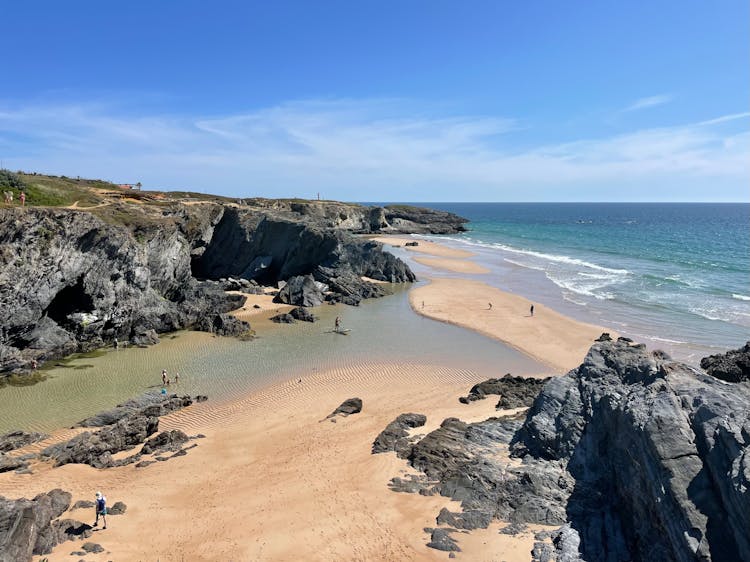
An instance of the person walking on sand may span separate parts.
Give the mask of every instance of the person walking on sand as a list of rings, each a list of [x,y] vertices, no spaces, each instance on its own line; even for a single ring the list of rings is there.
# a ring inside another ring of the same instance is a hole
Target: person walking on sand
[[[534,315],[534,307],[533,303],[530,307],[530,316],[533,317]]]
[[[96,512],[96,519],[93,525],[95,528],[98,524],[99,518],[101,516],[104,524],[103,529],[107,529],[106,518],[107,511],[106,502],[106,498],[100,491],[96,491],[96,502],[95,506]]]
[[[175,383],[176,385],[179,381],[179,377],[180,378],[179,372],[176,372],[175,377]]]
[[[167,383],[168,378],[167,377],[167,373],[166,369],[163,369],[161,374],[163,385],[166,385]]]

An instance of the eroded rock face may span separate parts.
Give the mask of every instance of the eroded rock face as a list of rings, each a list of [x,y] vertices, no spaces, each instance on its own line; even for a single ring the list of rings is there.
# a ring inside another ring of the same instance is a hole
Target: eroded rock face
[[[9,500],[0,496],[0,562],[15,562],[29,560],[35,555],[48,554],[60,541],[68,539],[63,525],[54,525],[53,521],[69,508],[72,495],[57,488],[45,494],[41,494],[32,499]]]
[[[12,451],[30,444],[46,439],[49,435],[35,432],[27,432],[18,430],[20,431],[13,431],[0,436],[0,453]]]
[[[750,341],[741,348],[735,350],[731,350],[724,354],[713,355],[706,357],[701,360],[700,365],[710,375],[728,382],[735,382],[750,381]]]
[[[628,560],[750,560],[750,492],[750,384],[728,384],[671,359],[661,352],[648,353],[644,347],[623,339],[612,341],[604,339],[593,345],[583,364],[563,377],[549,379],[523,419],[493,418],[470,425],[452,417],[411,447],[409,463],[426,474],[428,482],[412,481],[421,492],[431,488],[462,502],[463,513],[441,513],[439,522],[459,528],[482,526],[495,517],[515,523],[569,524],[553,536],[553,544],[537,543],[534,555],[541,560],[623,561]],[[499,460],[497,452],[509,443],[511,454],[522,459],[518,467]]]
[[[550,380],[536,401],[512,445],[514,453],[527,459],[546,459],[549,464],[558,464],[576,480],[566,506],[572,528],[580,535],[582,556],[588,560],[630,559],[723,560],[750,558],[750,542],[746,531],[750,524],[750,389],[747,385],[727,385],[688,366],[672,361],[662,353],[647,353],[642,346],[622,341],[599,343],[592,348],[581,366],[564,377]]]

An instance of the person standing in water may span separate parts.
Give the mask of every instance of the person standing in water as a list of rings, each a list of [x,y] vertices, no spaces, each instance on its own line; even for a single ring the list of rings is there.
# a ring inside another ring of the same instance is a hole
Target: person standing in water
[[[341,322],[340,321],[340,317],[337,316],[335,320],[335,331],[339,331]]]

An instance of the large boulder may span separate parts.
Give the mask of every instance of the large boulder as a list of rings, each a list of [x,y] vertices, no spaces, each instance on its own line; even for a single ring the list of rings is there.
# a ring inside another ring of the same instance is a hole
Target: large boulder
[[[321,305],[324,301],[324,296],[320,286],[310,274],[304,276],[297,276],[290,278],[274,299],[274,302],[298,306],[311,307]]]

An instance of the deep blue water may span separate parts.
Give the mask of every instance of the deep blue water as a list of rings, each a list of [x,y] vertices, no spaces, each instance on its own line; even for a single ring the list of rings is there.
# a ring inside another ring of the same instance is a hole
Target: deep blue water
[[[445,237],[459,245],[470,245],[480,261],[492,269],[489,282],[547,303],[583,319],[604,324],[629,335],[657,344],[683,359],[696,359],[698,355],[722,350],[750,339],[750,204],[658,203],[431,203],[421,205],[453,212],[470,220],[468,233]]]

